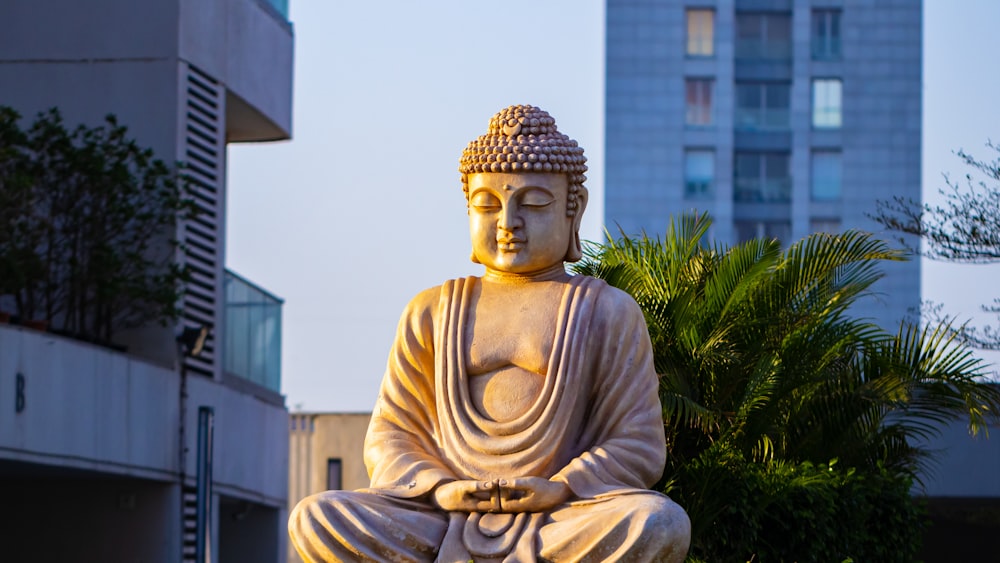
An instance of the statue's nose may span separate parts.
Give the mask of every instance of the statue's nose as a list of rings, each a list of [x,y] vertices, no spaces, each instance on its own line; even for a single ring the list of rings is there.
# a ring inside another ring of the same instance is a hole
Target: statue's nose
[[[498,228],[508,231],[512,231],[524,225],[517,210],[516,206],[511,205],[509,206],[504,206],[499,218]]]

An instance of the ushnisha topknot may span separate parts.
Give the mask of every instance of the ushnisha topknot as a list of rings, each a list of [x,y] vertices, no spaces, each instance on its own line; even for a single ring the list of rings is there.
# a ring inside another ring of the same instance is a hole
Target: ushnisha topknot
[[[461,156],[459,170],[462,176],[463,190],[468,198],[468,174],[491,172],[547,172],[567,174],[569,181],[567,215],[572,216],[577,212],[577,195],[586,179],[584,173],[587,169],[583,148],[575,141],[558,131],[554,119],[545,111],[530,105],[512,105],[500,111],[490,119],[487,133],[470,142]]]

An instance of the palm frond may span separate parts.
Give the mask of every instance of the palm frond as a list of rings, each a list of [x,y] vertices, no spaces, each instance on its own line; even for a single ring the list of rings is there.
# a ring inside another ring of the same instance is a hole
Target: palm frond
[[[811,235],[781,251],[776,240],[753,240],[733,246],[707,246],[704,241],[712,221],[705,215],[685,215],[671,220],[664,236],[610,237],[604,245],[588,244],[575,272],[599,277],[632,295],[643,311],[653,346],[672,464],[694,461],[707,451],[730,451],[745,460],[825,463],[835,457],[846,467],[883,468],[913,476],[932,458],[923,443],[955,419],[968,419],[971,433],[983,431],[1000,410],[1000,387],[984,384],[982,365],[946,325],[923,330],[905,325],[892,334],[867,320],[854,318],[852,306],[882,278],[881,264],[904,259],[904,254],[865,232]]]

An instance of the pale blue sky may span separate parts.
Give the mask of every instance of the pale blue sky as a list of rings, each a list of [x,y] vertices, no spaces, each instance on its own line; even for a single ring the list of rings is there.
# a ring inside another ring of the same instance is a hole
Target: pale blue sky
[[[465,206],[457,171],[458,158],[466,143],[485,131],[488,118],[508,104],[529,103],[550,111],[562,131],[579,141],[588,156],[591,203],[584,220],[583,238],[598,239],[602,231],[603,151],[604,2],[600,0],[511,0],[498,4],[454,0],[334,2],[319,0],[292,0],[290,13],[295,29],[294,130],[292,142],[229,146],[227,265],[285,299],[282,387],[290,409],[360,411],[372,408],[399,313],[411,296],[448,278],[482,272],[470,261]],[[1000,81],[992,65],[1000,47],[1000,3],[995,0],[925,0],[924,193],[934,195],[943,171],[959,177],[966,171],[951,151],[961,148],[989,157],[983,146],[990,137],[1000,141],[1000,114],[994,107]],[[945,302],[954,314],[969,315],[1000,291],[1000,267],[945,267],[925,263],[924,298]]]

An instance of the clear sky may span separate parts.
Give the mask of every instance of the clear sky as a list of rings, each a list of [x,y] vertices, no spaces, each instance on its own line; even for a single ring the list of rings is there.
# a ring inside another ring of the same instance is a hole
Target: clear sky
[[[411,296],[448,278],[481,273],[481,267],[470,263],[465,207],[457,166],[463,146],[485,131],[488,119],[499,109],[518,102],[536,105],[552,114],[561,130],[587,150],[591,199],[584,221],[582,238],[598,240],[602,234],[603,154],[604,1],[598,0],[511,0],[498,4],[460,0],[331,2],[322,0],[292,0],[290,17],[295,28],[294,128],[292,141],[257,145],[229,145],[227,265],[284,299],[282,385],[290,410],[365,411],[373,406],[399,315]],[[1000,142],[1000,114],[995,107],[1000,81],[992,60],[1000,50],[1000,3],[996,0],[925,0],[923,177],[925,197],[934,197],[944,171],[960,178],[967,170],[951,152],[961,148],[990,158],[984,144],[991,138]],[[956,267],[925,263],[924,298],[945,303],[949,312],[967,317],[976,313],[978,305],[1000,295],[1000,266]]]

